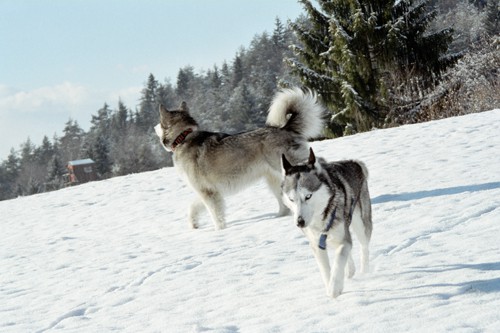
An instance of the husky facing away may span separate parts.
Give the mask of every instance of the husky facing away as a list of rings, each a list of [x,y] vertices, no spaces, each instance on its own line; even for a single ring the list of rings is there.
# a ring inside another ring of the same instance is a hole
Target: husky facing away
[[[343,291],[346,264],[348,263],[348,277],[351,278],[355,272],[355,267],[351,253],[352,246],[351,227],[361,244],[361,273],[368,272],[369,266],[369,252],[368,247],[372,232],[371,205],[367,182],[368,172],[366,167],[362,162],[349,160],[328,163],[322,159],[317,160],[311,148],[309,158],[306,164],[292,165],[283,154],[282,163],[283,181],[282,185],[284,202],[292,210],[294,220],[304,233],[308,239],[318,265],[328,296],[333,297],[339,296]],[[334,251],[333,265],[330,269],[330,263],[326,249],[328,244]]]
[[[283,153],[295,163],[306,160],[308,153],[308,139],[319,136],[324,126],[324,109],[319,103],[316,95],[310,91],[305,92],[298,88],[282,90],[276,94],[271,104],[266,122],[266,127],[234,135],[200,131],[197,123],[190,115],[185,101],[178,110],[167,110],[164,106],[160,106],[160,123],[154,127],[166,151],[173,151],[173,160],[176,167],[198,195],[189,210],[188,222],[191,228],[198,228],[199,215],[205,206],[208,210],[217,229],[222,229],[226,227],[224,212],[224,196],[245,188],[258,179],[264,178],[279,203],[279,215],[287,215],[289,211],[282,201],[281,188],[281,171],[280,158]]]

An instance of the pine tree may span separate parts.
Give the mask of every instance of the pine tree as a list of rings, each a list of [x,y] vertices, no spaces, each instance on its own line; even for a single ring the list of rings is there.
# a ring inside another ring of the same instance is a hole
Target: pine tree
[[[232,80],[231,85],[232,83],[232,88],[235,89],[243,78],[244,77],[242,60],[240,55],[237,55],[234,60],[232,69],[233,71]]]
[[[195,78],[194,71],[193,67],[187,66],[179,70],[177,78],[176,94],[183,100],[188,101],[192,99],[193,94],[194,82]]]
[[[28,195],[38,193],[42,190],[42,181],[44,176],[44,172],[38,165],[35,153],[36,151],[36,146],[32,142],[29,137],[26,142],[21,145],[21,151],[20,166],[19,179],[17,183],[20,195]]]
[[[11,149],[10,153],[7,158],[0,166],[0,200],[9,199],[15,197],[19,175],[21,170],[20,164],[20,160],[15,150]]]
[[[496,36],[500,34],[500,19],[499,0],[488,0],[487,4],[486,15],[484,24],[486,32],[490,36]]]
[[[108,135],[111,125],[111,116],[112,112],[108,104],[104,103],[103,107],[98,110],[96,115],[92,115],[90,132],[96,135]]]
[[[112,117],[112,126],[114,130],[119,132],[123,134],[123,131],[127,129],[128,125],[128,115],[129,111],[125,105],[120,99],[118,102],[118,108]]]
[[[63,136],[59,139],[59,143],[61,158],[64,163],[81,158],[82,147],[84,140],[85,134],[82,128],[78,124],[78,122],[70,119],[66,123],[63,132]]]
[[[301,0],[307,13],[307,20],[291,25],[303,46],[293,46],[294,52],[299,59],[287,59],[287,62],[305,85],[316,90],[333,113],[330,124],[332,130],[337,130],[340,124],[344,132],[355,131],[363,131],[382,124],[389,107],[387,89],[386,73],[396,70],[413,68],[423,75],[441,70],[452,61],[441,58],[451,41],[451,30],[444,31],[430,35],[425,35],[427,26],[434,16],[428,5],[429,0],[418,3],[412,0],[380,0],[376,1],[360,0],[319,0],[319,10],[307,0]]]
[[[99,136],[94,144],[92,148],[91,155],[90,157],[94,160],[98,174],[101,178],[105,178],[109,176],[111,171],[112,165],[110,158],[110,152],[109,143],[108,139],[102,136]]]
[[[177,100],[174,89],[170,83],[170,82],[167,81],[163,84],[159,84],[157,89],[155,98],[157,106],[161,104],[165,105],[173,105],[181,103]],[[158,121],[158,109],[156,109],[156,112],[155,125]]]
[[[44,167],[47,166],[54,154],[54,148],[47,136],[44,136],[42,140],[42,144],[41,146],[36,148],[35,151],[35,157],[40,167]]]
[[[64,182],[63,180],[63,176],[66,172],[65,167],[58,156],[54,155],[49,163],[47,171],[47,179],[46,177],[47,185],[47,190],[56,190],[62,187]]]
[[[273,45],[274,45],[276,49],[280,52],[284,50],[285,49],[286,41],[286,30],[283,24],[279,18],[280,17],[276,17],[275,20],[275,27],[273,31],[272,38]]]
[[[147,81],[146,86],[142,91],[142,94],[136,121],[141,128],[145,132],[150,131],[152,127],[157,123],[158,117],[158,113],[157,92],[159,85],[153,74],[150,74]]]
[[[232,95],[229,100],[228,110],[230,113],[227,118],[225,122],[226,128],[233,132],[238,132],[248,130],[255,126],[252,121],[252,117],[254,113],[255,109],[255,104],[253,99],[246,84],[243,81],[234,91]]]

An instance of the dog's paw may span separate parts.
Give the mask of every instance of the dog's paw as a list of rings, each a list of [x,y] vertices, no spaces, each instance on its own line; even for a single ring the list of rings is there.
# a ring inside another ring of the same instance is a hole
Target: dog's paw
[[[337,283],[332,283],[328,286],[327,290],[327,294],[329,297],[336,298],[342,293],[343,289],[344,286],[343,281],[341,281]]]
[[[215,224],[215,226],[214,226],[216,231],[222,230],[226,228],[226,227],[225,223],[222,224],[218,223],[220,224]]]
[[[342,290],[338,289],[333,288],[335,289],[327,291],[327,296],[332,298],[336,298],[342,294]]]
[[[347,275],[346,273],[347,278],[352,279],[355,274],[356,270],[355,266],[353,265],[349,265],[347,271]]]
[[[192,229],[198,229],[199,227],[198,223],[190,222],[189,223],[189,227]]]

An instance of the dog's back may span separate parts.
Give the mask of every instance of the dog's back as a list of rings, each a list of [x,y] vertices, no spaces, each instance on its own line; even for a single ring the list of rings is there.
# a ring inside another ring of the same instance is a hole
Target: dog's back
[[[353,206],[351,210],[355,208],[354,206],[359,207],[359,209],[364,226],[366,235],[370,238],[372,231],[372,220],[371,201],[368,186],[368,170],[366,166],[363,162],[356,160],[345,160],[343,161],[339,161],[327,163],[323,161],[320,162],[323,168],[329,175],[328,179],[335,184],[337,188],[342,188],[342,192],[352,197],[345,199],[345,202],[349,202]]]

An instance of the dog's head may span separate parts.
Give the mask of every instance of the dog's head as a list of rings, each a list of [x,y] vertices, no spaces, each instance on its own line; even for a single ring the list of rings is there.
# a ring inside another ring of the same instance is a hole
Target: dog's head
[[[327,187],[320,177],[321,171],[321,165],[317,160],[311,147],[309,157],[307,162],[303,164],[293,165],[286,159],[285,155],[282,155],[282,169],[283,179],[282,186],[283,200],[286,206],[292,210],[295,222],[298,227],[303,228],[307,227],[316,220],[318,220],[318,216],[322,214],[328,202],[330,195]]]
[[[179,108],[180,109],[168,111],[162,104],[159,108],[160,118],[160,123],[154,127],[155,131],[159,138],[164,148],[168,151],[173,151],[174,147],[174,143],[185,130],[197,131],[198,126],[197,122],[190,116],[186,102],[182,102]]]

